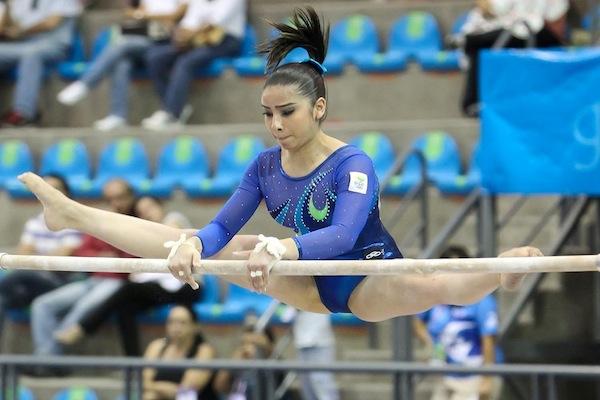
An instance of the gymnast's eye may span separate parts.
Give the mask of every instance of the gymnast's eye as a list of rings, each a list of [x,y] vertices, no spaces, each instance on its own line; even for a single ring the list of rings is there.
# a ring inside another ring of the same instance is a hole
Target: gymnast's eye
[[[272,117],[272,113],[270,112],[265,111],[265,112],[262,113],[262,115],[268,117]]]
[[[282,115],[284,116],[288,116],[292,114],[294,111],[294,109],[287,109],[283,111],[282,110]]]

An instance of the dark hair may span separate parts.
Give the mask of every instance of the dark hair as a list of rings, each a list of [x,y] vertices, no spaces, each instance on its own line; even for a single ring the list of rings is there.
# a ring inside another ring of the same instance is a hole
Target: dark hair
[[[194,323],[198,323],[198,317],[192,305],[192,304],[184,302],[185,303],[177,303],[173,304],[171,310],[176,307],[181,307],[187,310],[190,315],[191,319]]]
[[[150,199],[162,207],[163,206],[163,202],[158,198],[154,196],[147,195],[143,195],[141,196],[136,198],[134,202],[133,207],[134,216],[139,217],[137,213],[137,208],[141,200],[146,199],[146,198]]]
[[[440,256],[440,258],[469,258],[470,256],[468,252],[464,246],[454,245],[449,245]]]
[[[322,72],[319,67],[309,62],[292,63],[279,65],[285,57],[292,49],[300,47],[306,50],[310,58],[322,64],[326,58],[329,36],[329,25],[322,24],[320,18],[314,8],[307,6],[303,8],[296,8],[288,23],[278,23],[267,21],[279,32],[279,36],[259,46],[259,52],[267,55],[267,71],[269,75],[263,88],[276,85],[296,85],[300,94],[309,98],[313,106],[319,97],[326,98],[326,89]],[[319,122],[323,121],[327,115],[323,115]]]
[[[66,179],[61,175],[54,173],[48,173],[43,176],[43,178],[51,178],[56,180],[60,182],[61,186],[62,186],[67,197],[71,197],[71,191],[68,183]]]

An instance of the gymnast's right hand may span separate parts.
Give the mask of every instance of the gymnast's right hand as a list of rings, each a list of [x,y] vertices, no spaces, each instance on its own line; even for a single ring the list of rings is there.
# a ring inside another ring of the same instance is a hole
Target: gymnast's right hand
[[[198,237],[193,236],[180,243],[175,252],[169,255],[168,260],[168,268],[175,278],[184,283],[188,283],[193,289],[198,289],[199,285],[194,279],[192,275],[192,271],[194,267],[199,268],[200,264],[202,245]]]

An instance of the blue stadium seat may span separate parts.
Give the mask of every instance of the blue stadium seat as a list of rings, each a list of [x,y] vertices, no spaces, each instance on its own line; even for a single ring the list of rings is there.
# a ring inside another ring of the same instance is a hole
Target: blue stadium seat
[[[118,34],[118,27],[108,27],[101,30],[96,36],[93,42],[91,52],[89,59],[82,58],[79,62],[71,63],[61,63],[58,67],[58,73],[63,79],[72,80],[80,79],[83,74],[87,71],[91,62],[97,58],[102,51],[114,41],[117,40]]]
[[[477,144],[474,149],[471,158],[469,169],[465,175],[458,174],[454,175],[446,175],[442,177],[439,177],[435,183],[440,192],[444,194],[455,195],[467,195],[474,189],[481,185],[480,156],[480,151],[479,144]]]
[[[592,29],[593,19],[593,12],[591,9],[584,17],[582,21],[582,27],[587,30],[591,30]],[[596,18],[600,19],[600,7],[599,5],[596,9]]]
[[[90,178],[91,170],[91,165],[90,160],[86,146],[80,140],[70,139],[64,139],[48,148],[43,154],[40,169],[40,175],[55,174],[63,177],[70,186],[77,186],[82,182]]]
[[[422,69],[426,71],[454,71],[459,70],[459,65],[461,54],[460,50],[428,50],[419,52],[417,57]],[[461,30],[468,16],[468,11],[459,15],[454,22],[452,27],[451,34],[454,35],[458,34]]]
[[[240,74],[236,65],[242,65],[247,68],[254,65],[250,60],[256,58],[260,59],[261,58],[256,56],[257,36],[255,29],[251,25],[247,25],[246,27],[239,57],[229,58],[220,58],[215,60],[205,67],[199,69],[198,76],[203,78],[210,77],[217,77],[221,75],[225,69],[232,67]],[[261,72],[261,75],[264,75],[264,67]]]
[[[81,33],[76,32],[73,38],[73,42],[67,59],[58,63],[56,66],[57,71],[62,78],[69,80],[77,80],[82,74],[85,67],[85,59],[86,61],[85,50],[83,40]]]
[[[413,11],[401,17],[392,25],[389,36],[389,48],[397,50],[403,50],[411,58],[415,60],[419,52],[434,50],[436,51],[441,49],[442,45],[440,30],[434,16],[426,12],[418,11]]]
[[[138,189],[139,193],[161,198],[168,197],[171,195],[173,190],[181,186],[184,179],[200,182],[208,177],[209,167],[209,157],[202,143],[196,138],[189,136],[180,136],[166,144],[160,152],[156,172],[154,178],[142,181]]]
[[[19,385],[17,391],[18,389],[18,395],[16,398],[19,400],[34,400],[36,399],[32,391],[28,388],[21,385]],[[12,391],[8,393],[7,398],[12,400],[14,397]],[[2,391],[0,391],[0,400],[4,399]]]
[[[375,24],[371,18],[363,15],[353,15],[335,23],[332,28],[329,43],[328,54],[324,64],[330,74],[335,74],[342,71],[344,65],[351,62],[355,62],[359,59],[366,58],[378,53],[380,46],[378,34]]]
[[[395,155],[392,143],[387,136],[379,132],[366,132],[353,139],[350,144],[354,145],[363,151],[373,160],[375,171],[380,182],[392,166],[395,160]]]
[[[34,163],[30,148],[26,143],[18,140],[8,140],[0,145],[0,185],[14,198],[25,198],[33,195],[18,181],[17,176],[21,173],[34,170]]]
[[[52,400],[98,400],[98,395],[93,389],[85,387],[72,387],[61,390],[52,397]]]
[[[101,197],[103,185],[111,179],[116,178],[122,178],[129,182],[136,191],[149,176],[149,161],[144,147],[140,140],[132,138],[122,138],[113,141],[104,147],[101,153],[95,178],[92,180],[85,180],[80,182],[71,189],[75,197],[96,198]]]
[[[251,291],[236,285],[230,283],[228,295],[226,299],[223,303],[213,304],[196,304],[195,309],[198,315],[199,320],[203,323],[230,324],[243,322],[245,315],[249,313],[260,315],[264,312],[272,301],[271,297]]]
[[[411,145],[411,149],[418,150],[424,155],[426,163],[426,173],[428,180],[435,183],[439,180],[447,179],[445,177],[458,174],[460,170],[460,157],[457,144],[451,136],[445,132],[441,131],[432,131],[424,134],[416,139]],[[411,188],[420,183],[421,179],[421,175],[420,164],[416,156],[410,156],[407,160],[401,174],[392,177],[388,185],[384,191],[389,194],[402,195],[407,193]]]
[[[252,135],[243,135],[233,140],[221,151],[214,178],[207,178],[200,181],[196,179],[184,179],[183,184],[185,192],[192,197],[220,197],[230,195],[238,184],[243,174],[250,163],[264,148],[263,141]]]

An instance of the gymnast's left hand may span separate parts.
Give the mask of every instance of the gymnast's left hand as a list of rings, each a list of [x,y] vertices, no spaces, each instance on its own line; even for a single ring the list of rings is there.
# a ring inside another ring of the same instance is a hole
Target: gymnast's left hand
[[[266,292],[266,289],[269,282],[269,273],[270,267],[273,263],[278,261],[277,257],[271,254],[264,248],[257,252],[255,251],[250,252],[249,258],[247,264],[247,270],[249,279],[254,290],[258,292]]]
[[[539,257],[544,256],[540,249],[530,246],[525,246],[523,247],[513,248],[502,253],[497,257]],[[505,289],[510,290],[514,290],[518,289],[523,279],[526,275],[526,273],[503,273],[500,278],[501,286]]]

